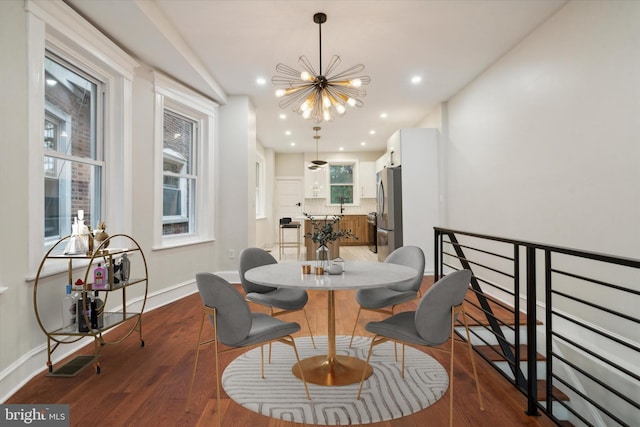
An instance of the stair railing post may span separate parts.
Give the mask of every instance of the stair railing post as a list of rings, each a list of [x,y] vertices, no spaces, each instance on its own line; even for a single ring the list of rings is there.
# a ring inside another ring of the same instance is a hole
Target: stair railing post
[[[552,381],[553,377],[553,362],[552,339],[552,281],[552,277],[551,272],[552,268],[551,257],[551,251],[547,249],[545,252],[545,324],[544,326],[546,355],[545,359],[546,365],[546,412],[553,415],[553,398],[552,389],[553,385]]]
[[[441,277],[442,267],[441,263],[443,258],[441,254],[442,248],[442,235],[440,231],[434,228],[434,284]]]
[[[527,406],[527,415],[538,415],[537,404],[537,348],[536,325],[536,312],[537,306],[536,301],[536,249],[532,246],[527,246],[526,254],[527,260],[527,300],[526,304],[527,308]]]

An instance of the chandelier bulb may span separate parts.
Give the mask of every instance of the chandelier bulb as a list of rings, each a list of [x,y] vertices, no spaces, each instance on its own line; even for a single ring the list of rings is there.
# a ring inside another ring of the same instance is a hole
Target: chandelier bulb
[[[275,93],[276,97],[283,97],[286,93],[287,92],[283,89],[277,89]]]
[[[358,78],[350,81],[350,86],[357,88],[361,87],[362,85],[362,81]]]
[[[344,114],[346,110],[344,106],[341,104],[337,104],[336,106],[336,110],[340,115]]]
[[[314,81],[315,78],[307,71],[303,71],[302,73],[301,71],[301,77],[300,75],[301,80],[306,81]]]
[[[308,110],[303,110],[302,115],[303,118],[305,119],[309,119],[311,116],[311,110],[307,109]]]
[[[352,107],[356,106],[357,101],[353,98],[349,97],[347,100],[347,104],[351,106]]]
[[[312,105],[309,99],[307,99],[301,104],[300,109],[300,110],[304,112],[309,111],[313,110],[312,109],[311,105]]]

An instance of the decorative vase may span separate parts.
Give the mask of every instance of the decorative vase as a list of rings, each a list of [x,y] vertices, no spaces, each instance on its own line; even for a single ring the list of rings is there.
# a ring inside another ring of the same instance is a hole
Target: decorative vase
[[[316,250],[316,266],[324,268],[325,270],[328,268],[329,264],[329,251],[328,247],[324,244],[321,243],[319,247]]]
[[[95,238],[97,246],[98,247],[102,246],[102,249],[106,249],[108,247],[110,242],[108,240],[103,246],[103,242],[108,239],[109,235],[102,229],[98,229],[100,230],[95,230]]]
[[[331,261],[331,265],[329,266],[329,270],[330,274],[340,274],[345,271],[345,263],[343,259],[339,257],[337,257]]]

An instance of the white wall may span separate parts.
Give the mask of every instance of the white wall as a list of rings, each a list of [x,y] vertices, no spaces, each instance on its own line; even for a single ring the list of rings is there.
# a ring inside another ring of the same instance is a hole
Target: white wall
[[[277,153],[275,157],[275,176],[294,176],[303,177],[304,173],[304,153],[298,153],[293,154],[285,153]]]
[[[453,228],[560,245],[630,257],[640,258],[640,145],[640,54],[640,2],[616,1],[573,2],[569,3],[536,31],[448,102],[448,132],[447,169],[448,225]]]
[[[439,215],[440,209],[439,186],[438,153],[439,133],[437,129],[401,129],[399,133],[400,153],[402,168],[402,208],[403,230],[403,246],[419,246],[425,254],[425,274],[434,274],[434,234],[433,227],[441,225]]]
[[[220,125],[217,185],[219,197],[217,221],[217,241],[215,258],[219,263],[219,270],[238,270],[237,258],[241,250],[247,247],[256,245],[255,194],[255,163],[256,157],[255,114],[247,96],[233,96],[228,98],[228,104],[220,108]],[[234,251],[233,259],[228,251]]]
[[[37,325],[32,306],[32,284],[26,283],[28,245],[28,166],[27,85],[27,56],[26,21],[22,2],[0,2],[0,50],[4,59],[0,68],[0,76],[4,84],[3,95],[0,99],[0,114],[4,135],[1,142],[0,169],[2,176],[0,180],[0,195],[5,202],[0,223],[0,286],[4,291],[0,296],[0,380],[6,375],[7,370],[28,353],[44,336]],[[11,388],[0,384],[0,400]],[[16,374],[16,377],[28,375],[25,371]]]

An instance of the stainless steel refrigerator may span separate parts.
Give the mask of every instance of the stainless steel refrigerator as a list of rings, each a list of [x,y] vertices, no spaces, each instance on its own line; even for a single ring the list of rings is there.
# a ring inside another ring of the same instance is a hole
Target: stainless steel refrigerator
[[[377,173],[377,232],[378,260],[383,262],[391,252],[403,245],[402,208],[402,197],[401,166],[386,168]]]

